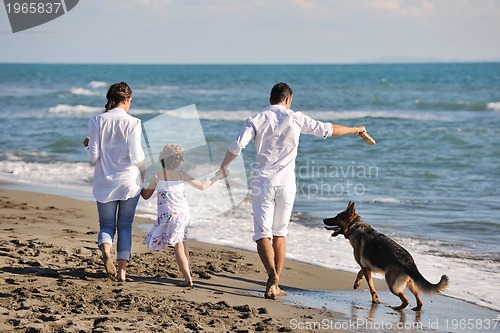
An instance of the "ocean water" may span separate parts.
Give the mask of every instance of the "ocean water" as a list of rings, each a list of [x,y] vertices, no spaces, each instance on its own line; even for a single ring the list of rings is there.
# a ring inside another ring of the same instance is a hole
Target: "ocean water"
[[[500,220],[500,133],[500,63],[478,64],[290,65],[78,65],[0,64],[0,179],[23,189],[56,193],[91,200],[93,166],[87,160],[81,142],[86,135],[88,119],[103,110],[107,88],[112,83],[125,80],[132,86],[134,97],[130,113],[150,124],[174,110],[191,105],[197,109],[197,132],[208,147],[212,165],[201,171],[187,168],[196,175],[203,175],[213,169],[246,118],[267,105],[270,87],[278,81],[288,82],[294,91],[293,109],[321,120],[353,126],[365,125],[378,144],[372,147],[356,136],[325,139],[302,135],[297,164],[298,191],[288,239],[288,258],[347,271],[357,271],[351,247],[344,238],[333,238],[323,228],[322,219],[334,215],[345,208],[349,200],[356,202],[357,211],[365,221],[402,244],[413,256],[422,273],[429,281],[436,283],[443,273],[449,276],[450,284],[445,294],[500,311]],[[226,186],[221,182],[202,195],[190,189],[187,193],[194,215],[190,232],[192,239],[253,250],[251,206],[247,186],[254,150],[250,145],[231,176],[238,204],[233,210],[223,195]],[[166,121],[163,128],[165,140],[182,132],[191,137],[190,132]],[[155,200],[140,203],[141,215],[154,218]],[[161,144],[163,134],[151,141]],[[182,118],[188,110],[175,111]],[[205,152],[196,155],[204,159]]]

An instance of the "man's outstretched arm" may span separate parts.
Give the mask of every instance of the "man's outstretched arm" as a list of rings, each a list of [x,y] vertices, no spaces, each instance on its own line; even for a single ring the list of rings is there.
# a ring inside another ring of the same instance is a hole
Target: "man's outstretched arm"
[[[342,125],[336,124],[331,124],[333,125],[332,136],[341,136],[351,134],[358,134],[366,132],[366,130],[364,126],[354,127],[350,127]]]

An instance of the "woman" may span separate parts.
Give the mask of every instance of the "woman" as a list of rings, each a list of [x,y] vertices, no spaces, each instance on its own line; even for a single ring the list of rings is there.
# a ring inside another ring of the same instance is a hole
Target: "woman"
[[[107,102],[104,113],[97,115],[89,120],[89,137],[83,141],[90,161],[95,164],[95,168],[93,184],[93,194],[97,202],[100,230],[98,236],[98,243],[107,274],[115,277],[120,281],[125,281],[126,275],[126,267],[130,258],[132,239],[132,225],[141,190],[141,178],[143,178],[144,162],[145,155],[141,145],[141,123],[139,119],[128,114],[132,98],[132,90],[124,81],[110,86],[107,95]],[[116,230],[118,234],[117,241],[117,251],[118,273],[110,255]]]

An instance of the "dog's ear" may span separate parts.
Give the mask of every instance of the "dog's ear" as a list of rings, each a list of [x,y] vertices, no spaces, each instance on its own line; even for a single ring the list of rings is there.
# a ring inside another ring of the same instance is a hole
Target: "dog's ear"
[[[347,211],[349,214],[351,216],[355,215],[355,203],[351,201],[349,201],[347,209]]]

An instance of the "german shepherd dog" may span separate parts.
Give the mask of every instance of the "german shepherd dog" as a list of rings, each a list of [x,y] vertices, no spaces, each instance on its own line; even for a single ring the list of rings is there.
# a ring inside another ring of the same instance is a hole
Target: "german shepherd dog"
[[[356,214],[354,202],[349,202],[347,209],[332,218],[324,219],[325,228],[333,231],[332,238],[342,234],[348,239],[354,250],[354,258],[361,268],[357,275],[354,285],[354,289],[358,288],[364,275],[371,293],[373,303],[380,304],[370,273],[375,272],[385,273],[385,278],[390,291],[401,299],[402,305],[391,307],[396,310],[402,310],[410,303],[403,293],[405,286],[414,294],[417,304],[413,311],[420,311],[423,304],[417,290],[430,294],[442,292],[448,286],[448,277],[444,274],[437,285],[429,282],[422,276],[409,252],[390,238],[378,232],[364,222],[360,216]]]

